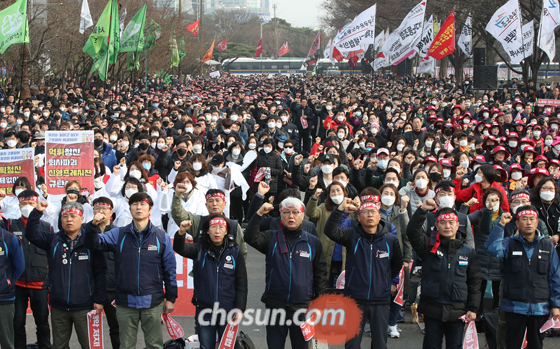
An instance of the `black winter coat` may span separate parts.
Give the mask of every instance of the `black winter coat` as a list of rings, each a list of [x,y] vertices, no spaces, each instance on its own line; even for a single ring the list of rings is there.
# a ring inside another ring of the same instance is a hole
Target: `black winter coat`
[[[270,167],[271,180],[269,184],[270,188],[270,192],[277,192],[278,178],[283,172],[283,168],[282,161],[280,157],[276,151],[272,151],[267,154],[262,150],[258,152],[257,163],[257,168]]]

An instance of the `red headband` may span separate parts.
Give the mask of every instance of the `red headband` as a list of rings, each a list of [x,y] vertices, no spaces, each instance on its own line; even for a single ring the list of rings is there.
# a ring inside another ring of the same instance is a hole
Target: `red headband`
[[[211,220],[210,219],[209,226],[218,225],[222,225],[227,227],[227,223],[225,219],[220,218],[216,218]]]
[[[18,199],[20,203],[24,201],[33,201],[37,203],[38,203],[39,198],[37,197],[39,196],[33,196],[29,197],[25,197],[19,198]]]
[[[93,208],[94,207],[102,206],[110,208],[112,211],[113,207],[112,206],[106,203],[101,202],[97,202],[99,203],[94,204]],[[147,200],[143,200],[146,202],[147,202]]]
[[[448,213],[446,214],[442,214],[437,217],[436,223],[438,223],[443,220],[453,220],[457,222],[458,222],[458,216],[454,213]]]
[[[441,187],[435,190],[435,192],[436,196],[440,191],[450,191],[454,193],[455,191],[453,187],[449,187],[448,189],[443,189],[445,188]]]
[[[359,213],[361,213],[364,209],[373,208],[379,211],[380,205],[375,203],[376,202],[366,202],[362,204],[359,209]]]
[[[73,213],[79,215],[81,217],[83,217],[83,212],[76,208],[70,208],[72,209],[67,209],[63,211],[62,210],[61,216],[63,216],[68,213]]]
[[[367,201],[371,201],[380,202],[380,196],[378,195],[362,195],[364,196],[360,196],[360,200],[363,202]]]
[[[525,216],[528,215],[533,216],[537,218],[538,218],[538,213],[535,211],[530,209],[526,209],[526,210],[521,211],[517,213],[517,218],[518,220],[521,216]]]
[[[529,194],[525,193],[521,192],[523,193],[520,193],[516,194],[511,197],[511,201],[512,201],[519,198],[524,198],[528,200],[530,200],[530,198]]]
[[[151,205],[150,202],[146,199],[148,198],[146,198],[142,200],[142,202],[146,202],[150,207],[152,207],[152,203]]]
[[[220,192],[217,192],[212,194],[210,193],[205,196],[207,202],[211,197],[218,197],[222,199],[224,201],[226,201],[226,198],[224,194]]]

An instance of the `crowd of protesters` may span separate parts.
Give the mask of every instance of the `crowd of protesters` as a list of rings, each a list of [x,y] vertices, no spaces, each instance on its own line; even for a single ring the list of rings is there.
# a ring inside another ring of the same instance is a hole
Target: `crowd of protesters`
[[[399,282],[404,282],[404,299],[412,311],[412,321],[425,323],[424,348],[453,348],[461,348],[466,321],[478,321],[485,312],[497,312],[495,341],[487,340],[491,348],[521,348],[525,330],[529,348],[542,348],[544,335],[538,331],[548,319],[560,317],[560,271],[559,252],[560,105],[542,99],[560,101],[560,88],[512,80],[495,90],[474,91],[468,77],[459,84],[453,76],[444,79],[416,76],[375,75],[236,77],[226,75],[218,79],[200,78],[165,85],[158,77],[144,83],[55,81],[32,91],[31,99],[21,100],[4,88],[0,105],[0,144],[3,149],[34,148],[35,178],[19,177],[8,190],[0,191],[0,207],[3,217],[0,232],[0,348],[26,348],[26,314],[28,301],[34,316],[38,348],[68,348],[73,329],[82,348],[88,348],[87,313],[93,310],[107,315],[112,348],[135,348],[140,322],[147,348],[163,348],[160,314],[173,312],[177,294],[175,252],[193,261],[195,320],[201,348],[213,348],[226,325],[202,325],[198,316],[217,302],[226,310],[247,308],[247,244],[266,256],[266,288],[261,300],[267,308],[284,308],[288,315],[308,306],[315,297],[336,288],[339,276],[345,271],[344,293],[354,299],[363,312],[360,334],[346,342],[346,348],[360,348],[366,322],[371,332],[371,348],[386,348],[388,337],[399,338],[404,308],[393,302]],[[67,181],[64,195],[51,195],[45,176],[45,131],[94,130],[94,192],[84,191],[79,181]],[[284,348],[289,333],[292,348],[308,348],[299,326],[267,325],[268,348]],[[411,286],[411,273],[422,268],[419,288]],[[484,295],[489,289],[493,299],[489,308],[484,306]],[[404,267],[404,281],[398,278]]]

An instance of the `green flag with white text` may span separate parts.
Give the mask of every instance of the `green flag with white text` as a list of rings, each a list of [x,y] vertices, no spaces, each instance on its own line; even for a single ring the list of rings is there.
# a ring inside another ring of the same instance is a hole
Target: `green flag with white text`
[[[144,44],[144,29],[146,17],[146,9],[147,5],[145,4],[131,20],[123,32],[121,39],[120,48],[120,52],[141,52]]]
[[[99,21],[105,21],[103,17],[109,8],[109,25],[102,30],[100,29],[97,33],[104,31],[107,27],[107,34],[101,41],[101,45],[99,50],[95,50],[95,46],[97,43],[97,38],[90,35],[90,38],[84,47],[83,51],[91,56],[94,60],[94,62],[90,74],[93,74],[97,70],[102,81],[106,80],[109,64],[115,64],[117,60],[120,44],[119,16],[118,9],[118,4],[117,0],[111,0],[103,12],[102,16]],[[96,30],[100,22],[93,30],[96,34]]]
[[[0,54],[3,54],[12,44],[25,43],[29,43],[29,31],[27,15],[27,0],[20,0],[0,12],[0,22],[2,26],[0,34]]]
[[[113,0],[109,0],[106,6],[88,39],[83,49],[83,52],[88,54],[90,57],[94,58],[98,55],[102,48],[104,44],[107,44],[110,29],[112,8],[113,6]]]

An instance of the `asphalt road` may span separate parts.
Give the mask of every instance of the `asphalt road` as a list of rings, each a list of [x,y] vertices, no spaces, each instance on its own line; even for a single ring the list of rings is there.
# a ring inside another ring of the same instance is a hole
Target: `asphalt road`
[[[249,287],[248,306],[257,309],[264,309],[264,306],[260,299],[264,290],[265,282],[265,260],[262,254],[248,246],[248,256],[247,267]],[[405,316],[406,322],[398,325],[402,330],[400,338],[396,339],[388,338],[388,349],[415,348],[422,348],[423,335],[418,326],[410,323],[411,315],[408,309]],[[254,325],[249,327],[242,327],[241,330],[249,336],[254,343],[256,348],[266,348],[266,333],[265,328]],[[191,317],[173,317],[183,328],[186,336],[194,334],[194,319]],[[35,327],[32,316],[28,316],[27,320],[28,338],[28,343],[35,343]],[[560,348],[560,337],[545,338],[545,348]],[[104,323],[104,343],[106,348],[111,348],[109,336],[109,329],[105,320]],[[138,335],[138,340],[136,348],[140,349],[145,348],[144,344],[142,331],[140,329]],[[72,349],[80,347],[74,332],[71,339],[70,348]],[[369,348],[371,344],[368,333],[363,339],[361,348]],[[479,343],[481,348],[485,346],[484,334],[479,334]],[[171,339],[163,326],[161,331],[164,331],[164,341]],[[286,348],[291,348],[288,338]]]

